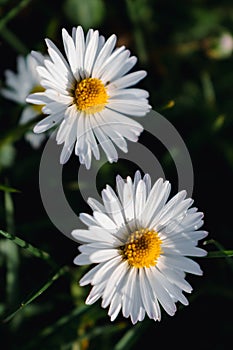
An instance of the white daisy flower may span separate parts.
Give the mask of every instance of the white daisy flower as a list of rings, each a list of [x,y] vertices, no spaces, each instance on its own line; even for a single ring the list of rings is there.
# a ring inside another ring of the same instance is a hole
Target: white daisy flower
[[[41,64],[45,58],[40,54],[36,52],[36,59],[29,54],[26,57],[20,56],[17,57],[17,74],[10,70],[5,70],[6,84],[6,88],[2,88],[0,91],[1,95],[23,106],[22,113],[19,120],[19,124],[23,125],[31,121],[37,116],[41,113],[42,105],[37,106],[26,103],[26,97],[31,93],[44,90],[40,84],[39,76],[36,70],[37,64]],[[34,148],[38,148],[43,140],[45,139],[45,135],[36,135],[30,131],[25,134],[25,138]]]
[[[146,76],[146,71],[139,71],[127,74],[135,64],[137,60],[134,56],[130,56],[130,51],[123,46],[115,49],[116,35],[110,36],[106,42],[104,37],[96,30],[90,29],[85,38],[83,30],[80,26],[72,30],[71,37],[64,28],[62,31],[63,41],[66,59],[52,41],[46,39],[50,59],[45,59],[44,64],[36,68],[41,78],[41,85],[45,88],[45,92],[29,95],[26,101],[36,104],[44,104],[42,111],[50,115],[38,123],[34,129],[34,133],[41,133],[60,123],[56,139],[58,144],[64,143],[60,158],[61,165],[67,162],[75,146],[75,153],[79,158],[80,162],[90,169],[92,152],[96,159],[100,158],[98,142],[103,149],[109,162],[117,161],[118,155],[114,144],[119,147],[122,151],[127,152],[127,144],[125,139],[136,142],[143,129],[142,125],[124,115],[143,117],[150,109],[148,102],[148,92],[142,89],[130,88]]]
[[[109,315],[113,321],[121,310],[124,317],[130,317],[133,324],[144,319],[145,314],[156,321],[161,319],[161,306],[170,316],[175,314],[177,300],[186,306],[188,302],[182,291],[190,293],[193,289],[185,279],[186,272],[202,276],[202,272],[198,264],[186,256],[206,256],[206,251],[196,246],[198,241],[206,236],[208,232],[199,230],[203,223],[203,213],[197,212],[197,208],[190,208],[193,202],[191,198],[185,199],[187,191],[181,191],[167,202],[171,187],[169,182],[159,178],[151,189],[151,178],[147,173],[142,179],[140,173],[136,172],[134,181],[128,176],[126,183],[119,175],[116,180],[117,195],[109,185],[102,192],[103,204],[93,199],[87,200],[93,211],[93,215],[81,213],[80,219],[88,226],[88,230],[82,229],[72,230],[72,236],[83,245],[78,246],[81,253],[73,260],[76,265],[96,264],[80,281],[81,287],[90,283],[93,287],[85,303],[91,304],[102,298],[102,308],[109,307]]]

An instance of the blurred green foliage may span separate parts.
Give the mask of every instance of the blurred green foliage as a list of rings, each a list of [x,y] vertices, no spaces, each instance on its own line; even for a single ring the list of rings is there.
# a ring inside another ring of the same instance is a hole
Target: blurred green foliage
[[[0,311],[1,315],[0,336],[5,343],[5,349],[71,349],[75,350],[96,349],[106,350],[141,349],[146,342],[165,348],[169,346],[185,348],[226,349],[231,340],[232,322],[229,306],[233,301],[232,282],[232,217],[231,197],[232,193],[233,155],[232,130],[232,86],[233,80],[232,57],[233,10],[231,1],[199,0],[158,1],[148,0],[63,0],[51,1],[39,0],[0,0],[1,87],[4,85],[4,70],[9,69],[16,70],[16,55],[27,54],[31,49],[45,51],[44,37],[49,37],[61,47],[61,27],[71,31],[72,26],[82,25],[86,30],[90,27],[97,28],[106,37],[113,33],[118,34],[118,45],[125,45],[139,58],[137,68],[146,69],[149,75],[140,85],[150,92],[150,103],[154,109],[161,113],[175,126],[187,145],[193,162],[195,179],[194,196],[196,206],[205,213],[205,229],[210,232],[206,247],[215,259],[206,258],[199,261],[204,271],[203,278],[187,277],[195,289],[190,299],[190,306],[180,309],[174,317],[169,317],[164,314],[160,323],[145,321],[133,327],[129,321],[119,317],[113,324],[109,321],[106,310],[102,310],[99,303],[87,308],[84,303],[89,288],[79,288],[78,281],[86,269],[75,267],[72,262],[77,253],[77,245],[58,232],[47,216],[40,198],[38,180],[39,163],[43,147],[34,151],[23,137],[26,130],[30,129],[32,125],[17,126],[22,107],[0,96],[0,234]],[[64,185],[66,194],[75,213],[89,210],[78,192],[76,176],[78,167],[78,157],[72,157],[64,170]],[[152,150],[163,167],[167,178],[176,186],[176,171],[167,150],[156,141],[143,134],[139,140]],[[119,171],[123,176],[134,174],[134,165],[120,161],[116,164],[104,166],[99,177],[99,190],[107,183],[114,185],[115,176]],[[182,341],[185,334],[191,344]],[[225,248],[230,255],[223,259]]]

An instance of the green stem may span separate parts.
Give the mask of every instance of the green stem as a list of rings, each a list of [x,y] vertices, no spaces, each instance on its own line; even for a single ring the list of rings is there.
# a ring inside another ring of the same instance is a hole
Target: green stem
[[[7,232],[0,230],[0,234],[6,238],[13,241],[14,243],[27,251],[36,257],[41,258],[46,261],[53,267],[57,266],[51,258],[49,254],[46,252],[42,251],[42,250],[37,248],[16,236]]]
[[[233,270],[233,261],[229,258],[233,257],[233,250],[225,250],[223,246],[217,241],[213,239],[211,239],[204,242],[204,245],[208,244],[212,244],[219,250],[217,251],[213,251],[208,253],[207,258],[226,258],[226,261],[231,269]]]
[[[23,309],[38,297],[44,292],[59,278],[63,275],[68,272],[69,269],[68,266],[62,266],[53,276],[34,293],[33,294],[33,295],[29,297],[21,303],[19,307],[14,311],[5,317],[4,316],[3,322],[5,323],[11,320],[17,313]]]
[[[17,53],[24,55],[26,55],[29,51],[28,49],[20,39],[11,31],[5,26],[0,30],[0,34],[5,41],[9,43],[9,45],[11,45],[13,49],[17,51]]]
[[[145,63],[148,61],[148,57],[147,48],[145,42],[145,35],[143,30],[143,26],[141,12],[139,9],[141,6],[140,2],[133,0],[126,0],[126,4],[129,16],[132,23],[134,27],[134,35],[135,43],[137,48],[137,52],[141,62]]]
[[[225,250],[223,251],[215,251],[209,252],[207,256],[205,257],[210,258],[228,258],[233,257],[233,250]]]
[[[30,0],[21,0],[19,4],[11,9],[5,16],[5,17],[0,20],[0,33],[2,30],[10,20],[11,20],[25,7],[32,1]]]

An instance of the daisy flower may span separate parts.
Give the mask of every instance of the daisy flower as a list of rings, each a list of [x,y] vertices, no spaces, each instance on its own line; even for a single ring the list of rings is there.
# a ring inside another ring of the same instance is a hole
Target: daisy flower
[[[93,215],[82,213],[79,218],[88,226],[88,230],[82,229],[72,230],[72,236],[81,244],[79,248],[80,254],[73,260],[76,265],[96,264],[80,281],[81,287],[90,283],[93,287],[85,302],[90,305],[102,297],[102,308],[110,307],[108,313],[113,322],[121,310],[124,317],[130,317],[133,324],[144,319],[145,314],[156,321],[161,319],[161,306],[170,316],[175,314],[177,301],[187,306],[188,301],[183,292],[191,293],[192,288],[185,278],[186,272],[202,276],[202,272],[198,264],[187,256],[201,257],[206,255],[206,251],[196,246],[198,241],[206,236],[208,232],[199,230],[203,223],[203,214],[195,208],[190,208],[193,202],[190,198],[185,199],[187,191],[181,191],[168,201],[170,190],[170,183],[160,178],[155,183],[151,189],[151,178],[147,173],[142,179],[139,172],[136,173],[133,181],[129,176],[125,182],[119,175],[116,179],[117,194],[108,184],[102,192],[103,204],[93,199],[87,199],[93,211]]]
[[[106,39],[96,30],[90,29],[85,38],[83,30],[80,26],[72,30],[71,37],[64,28],[62,32],[63,42],[66,58],[49,38],[45,40],[48,48],[49,59],[45,59],[43,65],[38,66],[37,70],[41,78],[41,85],[45,88],[44,92],[29,95],[26,101],[36,104],[44,104],[42,112],[50,115],[39,122],[34,129],[34,133],[41,133],[60,123],[56,138],[57,144],[64,144],[60,158],[61,165],[67,162],[74,148],[81,164],[85,164],[86,168],[90,168],[91,164],[92,152],[96,160],[100,158],[98,142],[105,153],[109,162],[117,161],[118,157],[115,145],[127,153],[127,144],[125,139],[136,142],[143,129],[141,125],[125,115],[139,117],[144,116],[150,109],[148,102],[148,92],[142,89],[137,89],[130,87],[145,77],[146,71],[138,71],[127,74],[135,64],[137,60],[134,56],[130,56],[130,51],[123,46],[115,48],[117,38],[115,34]]]
[[[44,58],[41,54],[37,53],[35,55],[36,59],[29,54],[26,57],[20,56],[17,57],[17,74],[10,70],[5,71],[6,84],[6,88],[2,88],[0,91],[1,95],[23,106],[22,113],[19,120],[19,124],[23,125],[31,121],[37,116],[41,113],[42,106],[40,105],[37,106],[25,103],[26,98],[30,93],[44,90],[40,84],[39,76],[36,70],[37,63],[42,63]],[[45,135],[36,135],[30,131],[26,133],[25,138],[34,148],[38,148],[43,140],[45,139]]]

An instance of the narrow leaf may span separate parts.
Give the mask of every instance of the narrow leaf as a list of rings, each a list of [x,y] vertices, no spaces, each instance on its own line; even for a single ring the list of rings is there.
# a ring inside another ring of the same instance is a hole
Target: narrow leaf
[[[51,278],[50,276],[49,280],[45,283],[35,292],[29,297],[21,303],[19,307],[14,311],[5,317],[4,316],[3,322],[5,323],[9,321],[20,311],[25,307],[28,305],[37,298],[49,288],[54,282],[68,271],[68,266],[62,266]]]
[[[226,258],[233,257],[233,250],[224,250],[222,251],[213,251],[209,252],[207,256],[205,257],[210,258]]]
[[[20,190],[18,190],[14,188],[4,185],[0,184],[0,191],[8,192],[12,193],[16,193],[14,192],[20,193]]]
[[[35,247],[29,243],[14,235],[1,230],[0,229],[0,234],[6,238],[13,241],[14,243],[27,251],[31,254],[37,257],[47,261],[50,265],[54,267],[55,265],[55,264],[48,253],[43,251],[42,250]]]
[[[133,327],[129,329],[119,341],[114,348],[114,350],[128,350],[132,348],[133,346],[142,335],[143,332],[146,328],[148,324],[148,320],[146,320],[142,323],[139,323],[137,324]]]

